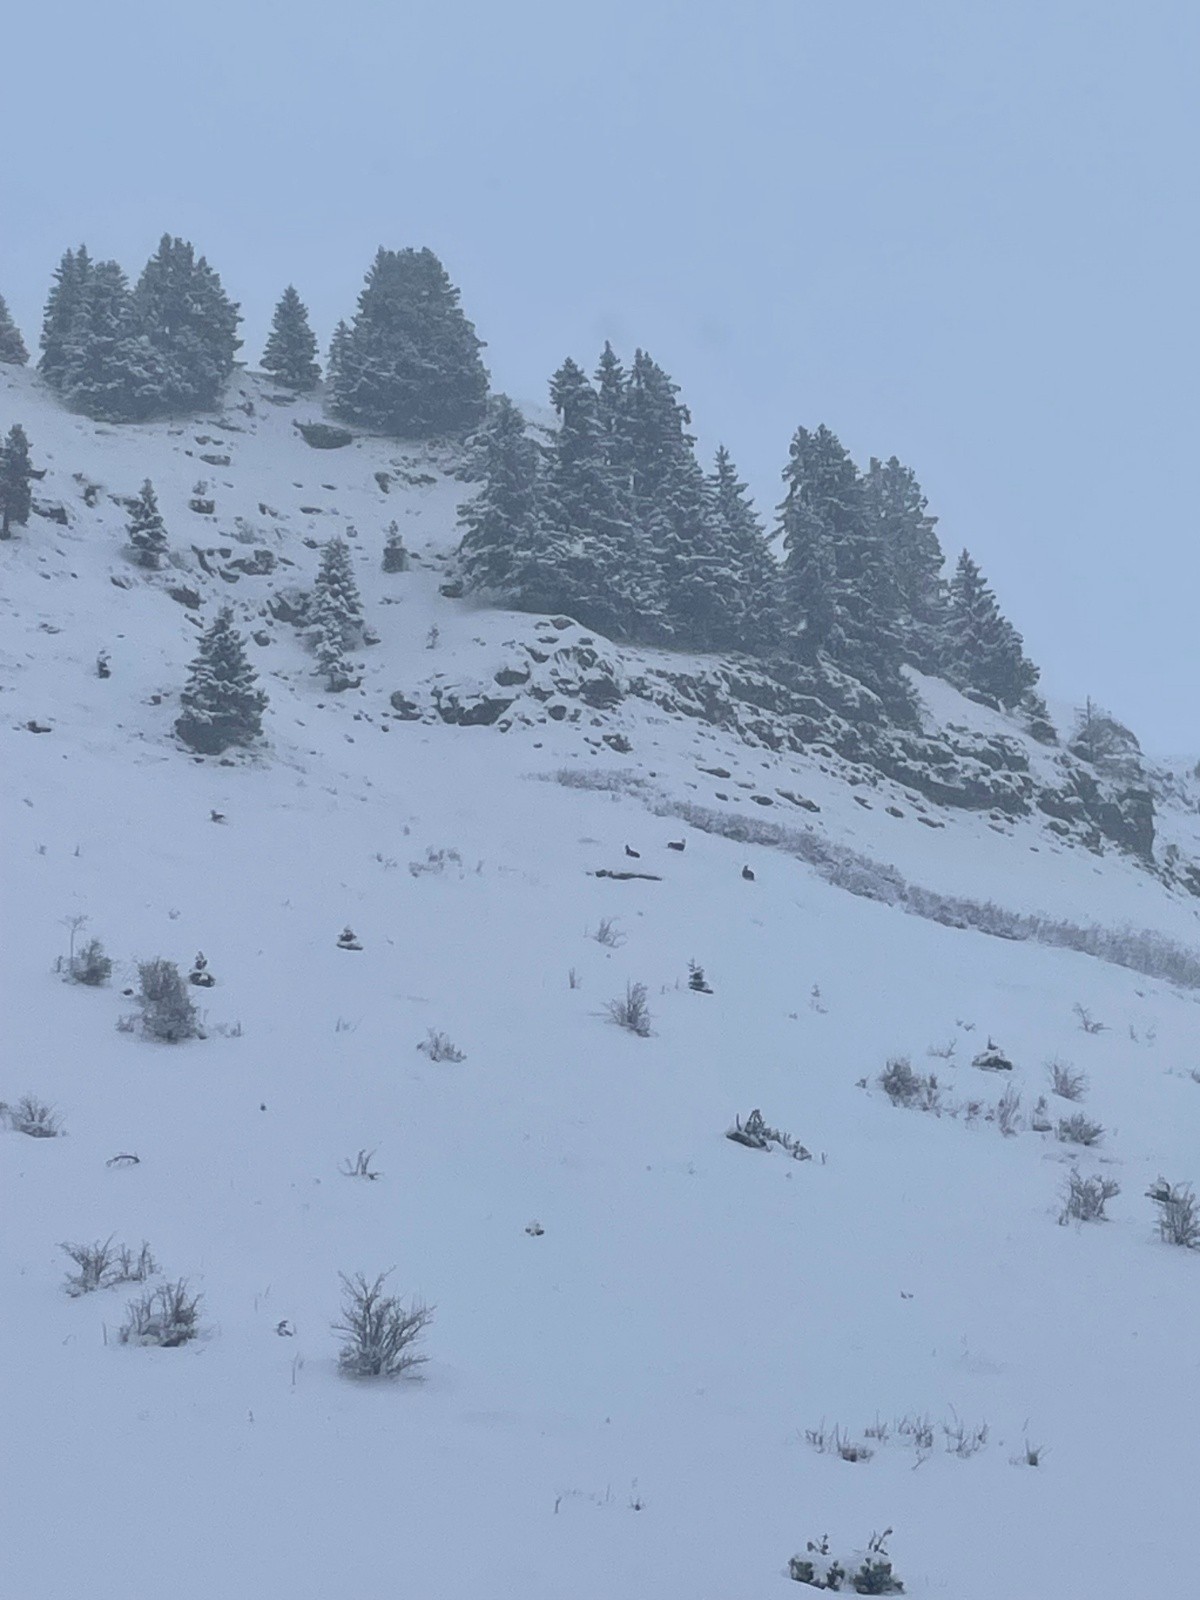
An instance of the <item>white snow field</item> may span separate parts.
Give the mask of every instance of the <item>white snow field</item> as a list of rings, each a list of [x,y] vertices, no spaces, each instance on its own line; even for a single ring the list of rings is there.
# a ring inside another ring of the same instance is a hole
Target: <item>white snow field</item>
[[[0,1593],[12,1600],[168,1595],[174,1600],[327,1600],[344,1595],[449,1600],[767,1600],[815,1592],[788,1577],[788,1559],[822,1537],[854,1572],[879,1533],[908,1595],[971,1600],[1144,1600],[1195,1595],[1200,1452],[1200,1253],[1161,1241],[1148,1185],[1200,1180],[1200,993],[1081,954],[940,925],[831,886],[786,848],[740,844],[669,814],[679,802],[752,810],[752,793],[799,789],[822,809],[787,816],[939,890],[1115,928],[1130,923],[1200,950],[1195,901],[1120,855],[1069,847],[1040,826],[928,808],[939,829],[863,805],[813,758],[776,756],[628,699],[602,722],[632,746],[615,752],[588,721],[468,728],[392,716],[392,691],[489,679],[509,642],[551,637],[554,627],[438,594],[462,485],[445,454],[375,439],[317,452],[291,426],[318,405],[276,406],[261,379],[239,376],[224,419],[116,430],[63,414],[30,374],[0,368],[0,431],[21,420],[68,526],[37,516],[0,552],[3,1102],[36,1095],[62,1115],[59,1138],[0,1130]],[[196,760],[170,732],[201,619],[223,601],[271,643],[248,647],[271,699],[261,751]],[[348,525],[370,625],[362,689],[324,695],[295,631],[261,615],[269,593],[312,576],[317,541]],[[175,1349],[118,1341],[133,1284],[69,1298],[61,1243],[115,1237],[202,1295],[199,1338]],[[368,1383],[338,1372],[339,1274],[392,1272],[388,1287],[436,1307],[419,1376]],[[160,955],[187,967],[203,949],[217,984],[195,992],[208,1037],[171,1046],[120,1030],[139,962]],[[177,565],[146,576],[125,558],[119,505],[148,476],[157,487]],[[203,573],[192,546],[238,551],[236,519],[290,567],[233,582]],[[108,987],[68,985],[54,969],[77,916],[117,963]],[[942,1086],[940,1115],[893,1105],[876,1080],[897,1054]],[[1120,1184],[1104,1222],[1058,1224],[1073,1167]],[[812,1152],[807,1162],[724,1138],[753,1108]],[[922,683],[932,716],[1012,728],[939,684]],[[606,1005],[638,981],[648,987],[649,1037],[613,1025]],[[408,573],[381,573],[382,528],[395,517],[418,561]],[[1105,1130],[1090,1149],[1056,1138],[1057,1120],[1080,1110]],[[1078,1106],[1049,1093],[1052,1057],[1087,1074]],[[1162,838],[1196,839],[1195,808],[1186,800],[1160,818]],[[417,1048],[431,1030],[446,1032],[466,1059],[436,1062]],[[836,1430],[874,1455],[850,1461],[806,1437]],[[1002,1134],[993,1107],[1009,1086],[1021,1096],[1016,1133]],[[990,1037],[1014,1064],[1010,1074],[970,1065]],[[216,499],[215,519],[186,508],[201,477]],[[172,583],[198,589],[199,614],[166,595]],[[374,1150],[375,1181],[338,1170]],[[700,963],[713,994],[688,989],[689,961]],[[596,878],[597,869],[646,871],[654,880]],[[336,947],[348,923],[362,951]]]

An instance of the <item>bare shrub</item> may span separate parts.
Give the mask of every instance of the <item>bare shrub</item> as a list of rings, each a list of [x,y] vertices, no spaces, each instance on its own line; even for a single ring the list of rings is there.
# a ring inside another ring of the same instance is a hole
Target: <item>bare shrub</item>
[[[626,941],[626,935],[619,928],[615,919],[611,918],[602,918],[598,924],[596,930],[589,935],[597,942],[607,948],[616,949],[621,947]]]
[[[1073,1011],[1077,1018],[1082,1031],[1092,1035],[1107,1031],[1107,1025],[1094,1019],[1089,1010],[1077,1002],[1073,1007]]]
[[[425,1040],[417,1044],[417,1049],[426,1054],[431,1061],[459,1063],[466,1059],[465,1053],[456,1047],[447,1034],[441,1031],[429,1029]]]
[[[180,1346],[195,1338],[198,1332],[198,1314],[201,1297],[190,1293],[186,1279],[161,1285],[128,1304],[127,1320],[118,1332],[122,1343],[171,1348]]]
[[[61,1117],[52,1107],[31,1095],[24,1095],[12,1106],[0,1105],[0,1110],[13,1130],[35,1138],[50,1138],[60,1136],[62,1132]]]
[[[463,862],[460,853],[453,849],[435,849],[428,847],[424,861],[409,861],[408,866],[409,873],[416,878],[425,875],[441,875],[450,869],[456,869],[460,878],[464,876]]]
[[[878,1082],[894,1105],[937,1113],[941,1108],[941,1092],[935,1075],[924,1076],[915,1072],[908,1057],[890,1057],[884,1071],[879,1077]]]
[[[373,1170],[370,1163],[376,1151],[360,1149],[352,1160],[348,1157],[344,1159],[339,1170],[343,1175],[363,1178],[373,1181],[382,1176],[377,1170]]]
[[[63,1243],[59,1246],[75,1264],[77,1271],[68,1274],[64,1285],[68,1294],[75,1297],[128,1282],[143,1282],[158,1270],[147,1242],[143,1242],[136,1255],[128,1246],[114,1247],[111,1235],[107,1240],[90,1244],[76,1243]]]
[[[371,1283],[360,1273],[351,1278],[340,1273],[344,1294],[341,1321],[333,1324],[333,1330],[344,1336],[338,1367],[346,1374],[355,1377],[395,1377],[412,1370],[428,1359],[414,1348],[432,1318],[434,1309],[415,1301],[407,1310],[398,1298],[383,1293],[388,1273],[381,1274]]]
[[[896,1422],[896,1432],[919,1453],[932,1452],[936,1432],[930,1416],[919,1414],[912,1416],[905,1415]]]
[[[725,1133],[728,1139],[754,1149],[768,1150],[776,1144],[796,1160],[811,1160],[811,1153],[789,1134],[766,1124],[759,1109],[753,1109],[744,1122],[735,1115],[735,1125]]]
[[[1160,1177],[1146,1193],[1158,1208],[1158,1223],[1161,1239],[1170,1244],[1192,1249],[1200,1249],[1200,1209],[1191,1185],[1172,1185]]]
[[[1087,1089],[1087,1078],[1083,1072],[1074,1070],[1068,1063],[1055,1059],[1047,1063],[1047,1068],[1050,1078],[1052,1092],[1059,1097],[1075,1102],[1083,1100]]]
[[[1057,1126],[1056,1135],[1060,1141],[1089,1147],[1099,1144],[1104,1132],[1104,1128],[1081,1113],[1074,1113],[1070,1116],[1060,1119]]]
[[[178,1042],[198,1036],[200,1032],[196,1009],[189,997],[186,985],[177,965],[163,958],[155,958],[139,965],[139,1001],[143,1031],[149,1036],[164,1042]]]
[[[951,1420],[943,1423],[942,1428],[947,1450],[961,1459],[968,1459],[981,1451],[986,1446],[989,1430],[986,1422],[974,1427],[964,1424],[956,1413],[952,1413]]]
[[[995,1121],[1003,1136],[1013,1136],[1019,1132],[1021,1125],[1019,1110],[1022,1096],[1010,1085],[997,1102],[994,1112]]]
[[[651,1030],[651,1017],[648,1009],[646,985],[641,983],[627,983],[624,997],[608,1001],[606,1010],[609,1020],[642,1038],[649,1037]]]
[[[1065,1225],[1072,1220],[1087,1222],[1108,1220],[1105,1213],[1106,1202],[1120,1193],[1119,1183],[1096,1175],[1084,1178],[1076,1168],[1068,1176],[1063,1208],[1059,1218],[1060,1223]]]
[[[835,1454],[841,1459],[851,1463],[864,1463],[872,1459],[875,1452],[870,1446],[852,1439],[849,1433],[836,1426],[829,1432],[823,1420],[819,1427],[805,1431],[805,1441],[820,1453]]]

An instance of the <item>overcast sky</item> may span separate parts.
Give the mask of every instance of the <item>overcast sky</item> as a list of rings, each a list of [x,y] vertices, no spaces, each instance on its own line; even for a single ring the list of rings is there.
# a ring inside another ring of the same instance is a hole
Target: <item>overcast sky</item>
[[[859,460],[896,453],[919,473],[949,552],[970,547],[1041,667],[1052,700],[1096,696],[1159,750],[1200,752],[1196,620],[1200,589],[1197,489],[1200,250],[1200,7],[1192,0],[561,0],[297,0],[181,5],[170,0],[45,1],[6,12],[0,128],[0,289],[33,345],[49,277],[64,247],[81,241],[135,275],[164,230],[193,238],[244,310],[245,355],[256,362],[276,297],[293,280],[310,307],[320,342],[352,305],[374,248],[428,244],[442,256],[483,339],[495,387],[543,401],[548,374],[569,353],[590,367],[606,336],[628,357],[640,343],[681,383],[705,451],[724,440],[770,512],[793,428],[827,422]]]

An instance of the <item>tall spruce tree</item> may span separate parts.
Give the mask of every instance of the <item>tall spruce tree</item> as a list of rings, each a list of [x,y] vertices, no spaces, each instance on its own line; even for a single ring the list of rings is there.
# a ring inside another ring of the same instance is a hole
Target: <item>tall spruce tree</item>
[[[963,549],[950,585],[942,668],[951,681],[979,693],[1008,709],[1017,705],[1038,680],[1039,671],[1025,655],[1021,636],[1001,613],[994,595],[968,551]]]
[[[45,306],[40,342],[41,354],[38,368],[47,382],[55,391],[60,388],[84,294],[91,270],[91,261],[85,245],[81,245],[77,251],[66,250],[55,273]]]
[[[391,251],[380,248],[368,273],[353,323],[340,345],[332,370],[331,408],[341,417],[399,438],[419,438],[463,432],[480,424],[486,410],[488,379],[479,354],[482,344],[460,307],[459,293],[430,249]]]
[[[338,322],[331,337],[326,362],[326,376],[327,386],[332,394],[336,391],[350,337],[350,328],[344,319]]]
[[[782,600],[780,568],[771,551],[765,531],[726,447],[718,447],[713,470],[707,481],[711,510],[717,528],[718,544],[727,578],[724,630],[716,637],[717,648],[742,650],[755,655],[769,655],[780,646],[782,631]]]
[[[131,504],[127,532],[129,544],[139,565],[152,570],[158,569],[168,548],[167,536],[152,483],[147,479]]]
[[[536,441],[529,437],[524,416],[506,395],[497,395],[490,401],[488,418],[473,443],[473,463],[481,485],[475,496],[464,504],[457,519],[463,531],[459,551],[459,571],[468,590],[491,592],[520,610],[526,607],[529,598],[523,586],[532,580],[534,601],[544,588],[537,576],[542,556],[538,547],[541,471],[541,454]]]
[[[925,671],[936,671],[941,633],[944,626],[946,586],[941,576],[944,558],[935,530],[937,519],[929,514],[927,501],[913,471],[893,456],[884,463],[873,457],[863,483],[866,512],[892,577],[899,608],[899,641],[905,658]]]
[[[336,628],[342,644],[350,648],[361,640],[363,625],[363,607],[354,574],[349,546],[343,538],[335,537],[323,544],[313,591],[313,613],[320,609]]]
[[[256,687],[256,675],[247,658],[243,642],[235,627],[232,609],[224,606],[201,637],[198,653],[190,668],[187,683],[180,696],[182,711],[174,727],[177,734],[191,749],[208,754],[218,754],[231,746],[248,744],[261,734],[263,712],[268,702],[265,693]]]
[[[13,424],[0,446],[0,539],[11,539],[13,526],[26,526],[32,507],[31,479],[33,474],[28,438],[21,424]]]
[[[28,352],[20,332],[13,319],[4,298],[0,295],[0,365],[25,365],[28,361]]]
[[[312,391],[320,381],[320,369],[316,360],[317,342],[310,326],[307,310],[293,285],[288,285],[276,307],[261,364],[281,384],[298,392]]]
[[[219,277],[203,256],[197,257],[192,243],[164,234],[156,253],[147,262],[133,293],[137,329],[161,355],[164,363],[164,380],[154,408],[161,415],[213,407],[233,369],[235,356],[241,342],[237,337],[240,310],[226,295]]]
[[[803,659],[813,659],[819,651],[870,688],[892,714],[907,720],[913,716],[913,694],[902,674],[899,632],[899,599],[878,531],[868,513],[863,483],[854,463],[832,430],[822,425],[814,432],[800,427],[794,436],[784,477],[788,490],[779,511],[785,550],[785,583],[800,626],[795,648]]]
[[[153,397],[163,378],[162,362],[148,342],[135,334],[132,296],[124,273],[116,261],[101,261],[92,265],[80,296],[78,309],[63,348],[57,387],[67,404],[87,415],[111,421],[139,420],[153,405]]]

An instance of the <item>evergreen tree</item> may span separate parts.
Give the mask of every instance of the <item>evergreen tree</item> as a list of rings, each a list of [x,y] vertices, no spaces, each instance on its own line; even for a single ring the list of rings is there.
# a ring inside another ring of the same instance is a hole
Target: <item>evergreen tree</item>
[[[717,648],[743,650],[756,655],[770,654],[779,645],[782,632],[781,572],[768,544],[764,529],[725,446],[717,450],[714,468],[707,481],[712,515],[717,526],[718,544],[727,577],[725,588],[727,610],[724,629],[716,638]]]
[[[25,365],[28,360],[28,353],[20,332],[12,318],[4,298],[0,295],[0,365]]]
[[[485,415],[488,378],[479,356],[482,343],[460,309],[459,293],[430,249],[391,251],[380,248],[367,276],[353,324],[341,343],[333,366],[331,407],[338,416],[397,437],[420,438],[463,431],[477,425]]]
[[[541,459],[537,443],[528,436],[524,416],[506,395],[496,395],[490,403],[488,419],[474,442],[474,466],[482,485],[477,494],[460,509],[459,523],[463,531],[459,552],[460,571],[467,589],[490,591],[521,609],[527,602],[522,584],[532,579],[535,596],[543,588],[536,576],[541,557],[538,548],[538,521]]]
[[[13,526],[26,526],[32,507],[30,445],[26,434],[21,424],[13,424],[0,446],[0,539],[10,539]]]
[[[40,345],[42,352],[38,368],[49,385],[56,390],[60,388],[68,351],[91,269],[91,263],[86,247],[81,245],[77,252],[69,249],[65,252],[55,273],[44,311]]]
[[[393,520],[387,527],[381,567],[385,573],[394,573],[408,570],[409,558],[397,521]]]
[[[866,493],[856,466],[835,435],[823,425],[813,432],[801,427],[794,436],[784,477],[788,489],[780,511],[785,552],[785,585],[802,628],[794,643],[798,655],[812,661],[820,651],[878,695],[890,712],[907,720],[913,715],[913,695],[902,674],[899,629],[900,602],[878,530],[868,512]]]
[[[350,329],[345,320],[339,320],[331,338],[326,364],[326,378],[329,389],[335,393],[338,385],[350,336]]]
[[[247,658],[243,642],[234,626],[232,609],[224,606],[201,638],[198,653],[190,668],[187,683],[180,697],[182,712],[174,727],[177,734],[190,748],[208,754],[219,754],[231,745],[246,745],[261,734],[262,716],[268,697],[256,687],[256,675]]]
[[[135,335],[132,297],[124,273],[116,261],[101,261],[91,266],[70,334],[64,344],[57,383],[66,403],[85,414],[110,421],[136,421],[153,409],[154,397],[163,379],[162,363],[148,341]]]
[[[154,408],[161,415],[214,406],[233,369],[235,355],[242,342],[235,336],[240,318],[238,308],[225,294],[219,277],[203,256],[197,258],[192,243],[164,234],[156,253],[147,261],[133,294],[137,329],[164,358],[164,380]]]
[[[330,591],[319,591],[315,594],[312,608],[310,641],[317,660],[316,672],[324,677],[328,692],[338,693],[357,684],[355,670],[348,658],[347,629],[344,625],[343,616]]]
[[[937,519],[928,513],[927,501],[913,472],[892,456],[885,464],[872,457],[864,482],[866,512],[892,577],[899,606],[899,636],[904,656],[925,671],[936,671],[939,635],[944,624],[945,586],[941,576],[944,558],[935,530]]]
[[[629,375],[616,355],[610,342],[606,341],[595,375],[599,419],[604,438],[606,459],[618,488],[627,495],[632,495],[632,445],[629,421]]]
[[[968,551],[963,549],[950,585],[943,661],[946,674],[955,684],[977,691],[1005,708],[1015,707],[1038,680],[1039,672],[1024,654],[1022,637],[1001,613],[994,596]]]
[[[289,285],[278,302],[262,360],[263,369],[274,375],[279,383],[298,392],[308,392],[316,387],[320,379],[320,369],[316,361],[317,342],[309,323],[307,310],[294,287]]]
[[[147,479],[130,506],[130,519],[127,525],[128,539],[138,565],[154,570],[158,569],[169,546],[154,488]]]
[[[341,648],[350,648],[360,642],[363,628],[363,612],[360,594],[354,577],[349,546],[343,538],[330,538],[322,548],[317,577],[314,584],[312,615],[321,627],[336,634]]]

